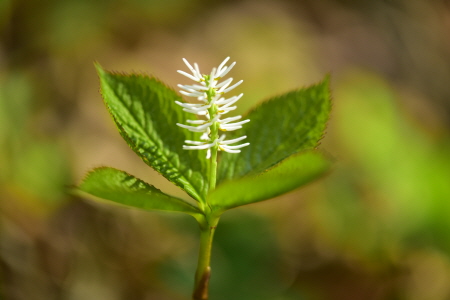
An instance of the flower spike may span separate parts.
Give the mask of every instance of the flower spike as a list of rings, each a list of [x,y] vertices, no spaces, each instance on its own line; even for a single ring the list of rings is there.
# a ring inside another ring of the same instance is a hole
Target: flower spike
[[[197,62],[192,66],[187,60],[183,58],[184,62],[192,74],[179,70],[177,72],[196,82],[196,84],[190,85],[177,85],[181,88],[180,93],[186,96],[195,98],[202,103],[197,104],[183,103],[175,100],[175,103],[182,107],[184,111],[195,114],[199,116],[204,116],[207,120],[186,120],[190,125],[181,124],[177,123],[177,125],[193,132],[198,132],[202,133],[199,141],[186,140],[183,149],[188,150],[207,150],[207,159],[211,158],[211,148],[232,153],[239,153],[241,148],[249,145],[249,143],[245,143],[238,145],[229,145],[239,142],[247,137],[243,136],[230,140],[225,140],[225,133],[218,137],[218,131],[230,131],[242,128],[242,125],[250,121],[249,119],[233,123],[230,123],[241,119],[240,115],[223,119],[221,119],[221,116],[237,108],[234,104],[244,95],[242,94],[227,99],[221,96],[232,90],[242,83],[243,79],[232,85],[233,78],[230,78],[220,83],[218,82],[235,66],[235,62],[228,66],[225,65],[231,57],[227,57],[217,68],[213,68],[209,75],[201,74]]]

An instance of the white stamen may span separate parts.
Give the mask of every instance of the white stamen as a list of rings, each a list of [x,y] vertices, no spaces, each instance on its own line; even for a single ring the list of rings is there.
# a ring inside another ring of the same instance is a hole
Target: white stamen
[[[187,120],[185,121],[191,124],[204,124],[207,122],[204,120]]]
[[[236,63],[237,62],[233,62],[228,68],[224,68],[219,75],[218,73],[216,77],[223,77],[233,68]]]
[[[230,78],[225,81],[221,83],[216,85],[215,87],[218,88],[220,88],[224,86],[227,86],[232,82],[233,78]],[[227,87],[222,88],[224,89]],[[219,91],[218,91],[219,93],[221,92]]]
[[[246,138],[248,136],[241,136],[241,137],[234,139],[221,142],[222,145],[226,145],[235,143],[240,141]]]
[[[217,70],[219,71],[217,72],[222,72],[222,68],[224,67],[226,63],[230,58],[231,57],[227,57],[219,66]],[[236,62],[232,63],[235,64],[235,63]]]
[[[177,70],[177,72],[195,81],[198,81],[198,79],[192,75],[180,70]]]
[[[217,121],[222,124],[226,124],[230,122],[232,122],[238,120],[242,118],[239,114],[238,116],[226,118],[226,119],[221,120]]]
[[[224,145],[222,142],[221,146],[224,148],[231,149],[235,150],[233,149],[239,149],[249,145],[249,143],[245,143],[240,145],[231,146],[233,145],[229,146],[231,145]]]
[[[236,106],[232,106],[234,107],[225,108],[221,108],[219,112],[220,116],[221,115],[228,113],[228,112],[236,109],[238,107]]]
[[[200,80],[202,79],[202,75],[199,69],[199,67],[197,63],[194,64],[194,65],[196,72],[197,73]]]
[[[196,72],[196,71],[189,63],[184,57],[183,60],[186,65],[191,71],[195,77],[200,77],[200,72]]]
[[[244,81],[242,80],[241,80],[232,86],[224,90],[223,93],[226,93],[230,91],[239,85]]]

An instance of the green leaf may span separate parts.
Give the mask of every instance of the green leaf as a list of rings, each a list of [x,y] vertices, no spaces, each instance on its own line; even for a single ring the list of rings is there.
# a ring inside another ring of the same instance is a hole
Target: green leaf
[[[321,153],[314,151],[309,151],[294,155],[284,160],[280,163],[266,171],[257,175],[250,175],[237,179],[226,181],[220,185],[208,195],[208,202],[213,209],[219,212],[239,206],[266,200],[288,192],[300,187],[308,183],[321,176],[329,170],[330,162]]]
[[[168,195],[151,185],[123,171],[108,167],[102,167],[91,170],[79,186],[78,190],[87,193],[96,197],[112,201],[118,204],[146,210],[156,210],[182,212],[195,216],[202,213],[194,206],[185,201]]]
[[[245,141],[251,144],[247,147],[243,148],[240,154],[222,153],[218,174],[219,182],[224,180],[242,177],[248,174],[257,174],[267,169],[293,154],[315,148],[323,135],[329,115],[331,105],[329,89],[329,77],[327,76],[323,81],[310,87],[293,91],[271,99],[248,113],[243,119],[251,119],[235,134],[248,136]]]
[[[207,167],[204,151],[186,151],[181,148],[186,139],[191,140],[197,139],[195,134],[176,125],[176,123],[185,123],[187,118],[192,118],[189,113],[185,112],[176,104],[174,100],[183,101],[175,92],[156,79],[147,76],[134,74],[128,75],[112,73],[103,70],[100,66],[96,65],[101,84],[101,90],[104,101],[116,124],[120,133],[134,152],[138,154],[144,162],[160,173],[169,180],[184,190],[192,197],[198,201],[203,201],[208,190]]]

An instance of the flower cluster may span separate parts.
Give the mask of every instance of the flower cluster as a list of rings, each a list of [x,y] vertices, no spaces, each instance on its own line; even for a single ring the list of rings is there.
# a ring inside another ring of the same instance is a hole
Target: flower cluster
[[[243,140],[247,137],[245,136],[229,140],[225,140],[225,133],[219,136],[218,131],[232,131],[242,128],[242,124],[249,122],[250,120],[237,121],[242,117],[239,115],[234,117],[222,118],[222,116],[236,108],[235,103],[244,95],[242,94],[227,99],[222,96],[242,83],[242,79],[230,87],[230,83],[234,80],[230,78],[220,83],[218,82],[234,67],[235,61],[229,66],[225,66],[230,57],[227,57],[217,68],[213,68],[212,72],[208,75],[202,75],[196,62],[193,68],[185,58],[182,59],[192,74],[179,70],[179,73],[198,83],[191,85],[177,85],[181,88],[180,93],[187,96],[196,98],[202,103],[184,103],[177,101],[175,102],[182,107],[184,111],[195,114],[199,116],[204,116],[204,119],[192,120],[186,120],[190,125],[176,123],[179,126],[194,132],[198,132],[202,133],[199,141],[194,141],[186,140],[183,149],[188,150],[200,150],[207,149],[207,159],[211,158],[211,149],[217,148],[217,150],[225,151],[231,153],[239,153],[241,148],[249,145],[249,143],[245,143],[238,145],[231,145]]]

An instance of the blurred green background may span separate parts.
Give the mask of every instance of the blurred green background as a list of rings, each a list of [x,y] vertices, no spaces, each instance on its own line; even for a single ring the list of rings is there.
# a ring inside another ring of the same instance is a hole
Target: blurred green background
[[[245,81],[235,92],[245,94],[239,105],[240,114],[267,98],[318,81],[327,73],[331,73],[334,106],[327,132],[320,148],[330,153],[335,161],[332,173],[316,183],[273,200],[227,212],[219,225],[213,250],[211,300],[381,299],[450,300],[450,3],[443,0],[326,0],[284,1],[256,0],[241,1],[165,0],[0,0],[0,299],[127,300],[189,300],[197,256],[198,230],[194,220],[188,216],[136,211],[95,203],[68,195],[67,187],[80,181],[86,171],[96,166],[109,165],[129,172],[176,196],[187,197],[140,161],[121,138],[102,103],[93,62],[98,61],[105,69],[153,74],[173,87],[187,81],[175,71],[185,68],[181,58],[198,63],[206,71],[217,65],[227,56],[238,63],[230,76]]]

